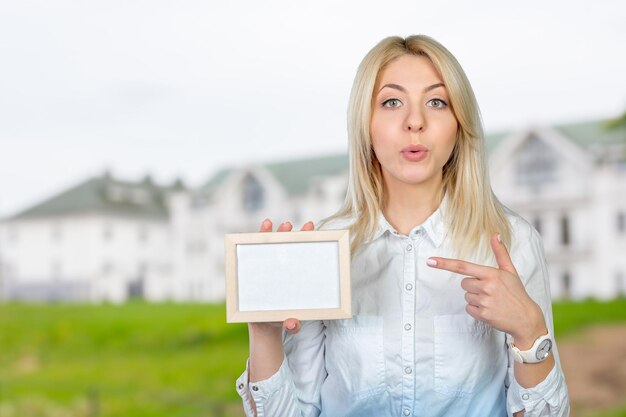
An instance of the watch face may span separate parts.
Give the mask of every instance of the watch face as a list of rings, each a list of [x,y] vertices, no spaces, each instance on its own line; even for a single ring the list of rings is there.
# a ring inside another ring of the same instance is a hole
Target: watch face
[[[536,358],[539,360],[544,360],[549,354],[551,350],[552,346],[552,342],[550,339],[546,339],[540,343],[536,352]]]

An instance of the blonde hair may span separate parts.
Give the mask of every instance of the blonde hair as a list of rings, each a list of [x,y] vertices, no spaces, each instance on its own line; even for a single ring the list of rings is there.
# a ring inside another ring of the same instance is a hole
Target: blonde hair
[[[504,243],[510,245],[510,226],[503,207],[493,193],[489,182],[486,153],[479,109],[471,86],[465,74],[455,57],[444,47],[432,38],[422,35],[414,35],[404,39],[400,37],[388,37],[379,42],[364,58],[357,71],[351,92],[348,110],[349,162],[349,182],[345,201],[337,213],[324,220],[322,224],[338,218],[352,218],[353,222],[350,227],[352,254],[374,236],[383,204],[384,190],[381,169],[373,151],[370,130],[373,91],[379,74],[390,62],[404,55],[416,55],[428,58],[440,74],[448,91],[452,110],[458,122],[456,142],[450,158],[443,168],[443,189],[448,199],[447,210],[443,214],[455,252],[460,256],[478,255],[482,257],[490,254],[489,239],[492,233],[499,232]]]

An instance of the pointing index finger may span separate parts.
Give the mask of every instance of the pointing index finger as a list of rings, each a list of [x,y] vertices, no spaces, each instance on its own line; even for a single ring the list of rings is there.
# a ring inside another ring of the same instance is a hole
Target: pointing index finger
[[[466,276],[469,276],[479,278],[484,278],[493,274],[495,268],[476,264],[461,260],[437,257],[432,257],[427,259],[427,264],[431,267],[445,270]]]

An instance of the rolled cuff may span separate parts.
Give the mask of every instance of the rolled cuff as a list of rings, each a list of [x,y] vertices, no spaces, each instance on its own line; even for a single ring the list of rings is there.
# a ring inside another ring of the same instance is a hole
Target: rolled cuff
[[[246,363],[246,369],[236,381],[236,390],[242,399],[245,413],[247,417],[254,417],[254,410],[250,398],[253,399],[256,406],[257,417],[264,417],[265,403],[271,399],[276,393],[287,386],[290,380],[290,371],[287,362],[286,356],[284,356],[281,365],[275,374],[264,380],[251,383],[249,381],[249,359]]]
[[[507,398],[507,408],[510,416],[515,413],[525,409],[525,417],[552,416],[567,416],[569,412],[569,405],[567,389],[563,374],[558,364],[556,364],[545,379],[534,387],[526,388],[521,387],[514,377],[509,388]]]

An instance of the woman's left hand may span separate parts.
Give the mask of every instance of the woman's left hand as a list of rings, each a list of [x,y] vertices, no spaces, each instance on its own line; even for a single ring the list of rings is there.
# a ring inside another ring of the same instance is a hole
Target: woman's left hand
[[[539,336],[547,333],[547,329],[541,308],[530,298],[512,262],[505,246],[500,240],[498,234],[494,234],[491,238],[491,245],[498,267],[483,266],[460,260],[435,257],[429,258],[428,263],[431,267],[446,270],[467,276],[461,282],[461,287],[466,291],[465,298],[467,302],[466,311],[473,317],[501,331],[508,333],[514,338],[516,346],[522,349],[530,347]]]

